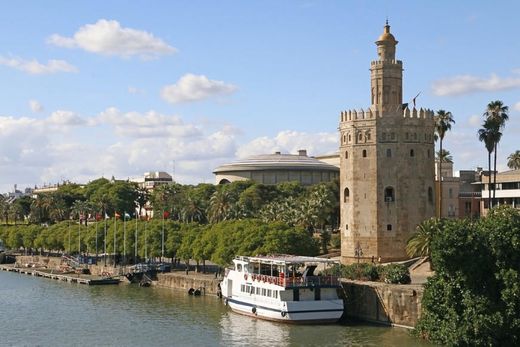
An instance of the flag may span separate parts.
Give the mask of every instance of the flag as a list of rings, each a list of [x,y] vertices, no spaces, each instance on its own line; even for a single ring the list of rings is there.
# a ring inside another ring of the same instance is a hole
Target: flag
[[[105,214],[105,219],[110,219],[109,215],[106,213]]]
[[[125,212],[124,214],[124,218],[126,219],[130,219],[131,217],[129,213]]]
[[[165,219],[169,217],[170,213],[168,211],[164,211],[163,214],[163,218],[165,218]]]
[[[114,215],[116,219],[121,217],[121,215],[117,212],[116,211]]]
[[[100,221],[102,218],[101,214],[96,214],[96,221]]]

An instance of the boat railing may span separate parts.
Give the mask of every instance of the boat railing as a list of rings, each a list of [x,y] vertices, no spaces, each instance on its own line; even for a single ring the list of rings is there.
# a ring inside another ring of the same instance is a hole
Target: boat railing
[[[336,276],[332,276],[328,275],[324,276],[299,276],[291,277],[277,276],[273,276],[257,274],[252,274],[250,278],[247,278],[254,282],[267,283],[282,286],[286,288],[305,287],[311,287],[334,286],[339,286],[340,284],[339,278]]]

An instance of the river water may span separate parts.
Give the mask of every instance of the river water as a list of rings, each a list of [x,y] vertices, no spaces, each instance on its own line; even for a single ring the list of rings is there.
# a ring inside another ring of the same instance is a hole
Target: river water
[[[0,346],[6,346],[210,346],[400,346],[428,346],[425,342],[409,336],[408,331],[403,329],[350,323],[331,325],[299,326],[274,323],[250,318],[233,313],[217,298],[212,296],[195,297],[189,296],[183,291],[159,288],[141,288],[135,285],[89,286],[69,283],[0,271]]]

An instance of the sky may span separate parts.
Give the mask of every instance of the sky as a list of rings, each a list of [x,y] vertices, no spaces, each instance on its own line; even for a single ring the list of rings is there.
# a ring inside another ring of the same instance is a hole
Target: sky
[[[498,151],[498,169],[506,170],[507,156],[520,148],[520,46],[518,42],[520,2],[514,1],[331,1],[296,0],[290,1],[95,1],[0,1],[0,192],[12,191],[15,183],[21,188],[68,181],[83,183],[101,177],[124,179],[141,176],[148,171],[167,171],[182,184],[214,183],[213,168],[252,155],[276,152],[293,153],[305,148],[311,156],[335,153],[339,145],[338,124],[341,110],[370,107],[370,61],[377,58],[375,41],[382,32],[386,17],[398,42],[396,56],[404,62],[403,102],[407,102],[420,92],[416,106],[437,110],[451,111],[456,122],[443,144],[453,155],[455,170],[487,167],[487,152],[476,134],[482,123],[486,105],[493,100],[501,100],[510,108],[509,116]]]

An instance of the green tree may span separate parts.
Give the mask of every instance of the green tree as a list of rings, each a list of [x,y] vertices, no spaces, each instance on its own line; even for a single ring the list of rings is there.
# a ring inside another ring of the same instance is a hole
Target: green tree
[[[520,344],[520,242],[520,212],[506,205],[490,210],[487,217],[475,222],[467,220],[456,220],[444,221],[440,231],[434,235],[431,244],[431,260],[436,273],[427,282],[422,302],[422,310],[421,317],[416,327],[416,334],[439,344],[455,346],[514,346]]]
[[[432,241],[435,235],[441,231],[443,227],[443,220],[436,218],[431,218],[422,222],[417,226],[416,231],[408,241],[407,240],[406,251],[407,255],[412,258],[415,257],[431,257],[431,247]]]
[[[453,158],[450,152],[450,151],[443,149],[443,151],[442,152],[438,151],[436,154],[436,158],[439,162],[448,163],[453,163]]]
[[[484,114],[486,121],[492,121],[488,123],[493,126],[491,128],[495,135],[493,136],[494,144],[494,170],[493,177],[494,175],[493,184],[493,205],[497,205],[496,204],[495,198],[496,194],[497,155],[498,145],[501,139],[502,134],[501,132],[505,126],[505,122],[509,119],[508,112],[508,106],[505,106],[502,101],[496,100],[489,103]]]
[[[508,156],[508,162],[507,164],[509,168],[515,170],[519,170],[520,168],[520,150],[516,150],[516,151]]]
[[[493,204],[491,197],[491,189],[492,191],[491,178],[492,175],[491,170],[491,155],[494,150],[495,146],[494,146],[497,141],[497,137],[501,137],[501,132],[497,129],[499,129],[498,125],[496,121],[492,119],[486,119],[481,129],[478,130],[478,137],[480,142],[483,142],[488,153],[488,207],[490,210]]]
[[[455,121],[451,112],[443,110],[438,110],[434,118],[435,124],[435,135],[439,140],[440,148],[439,153],[443,153],[443,141],[446,134],[451,128]],[[442,160],[439,163],[439,199],[439,217],[442,217],[442,164]]]

